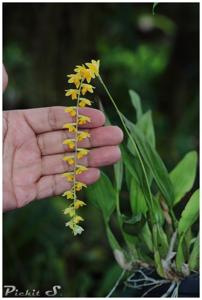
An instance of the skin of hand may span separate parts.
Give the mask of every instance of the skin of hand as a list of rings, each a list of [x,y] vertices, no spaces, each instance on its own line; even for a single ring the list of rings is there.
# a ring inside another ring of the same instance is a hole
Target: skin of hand
[[[66,190],[70,189],[70,184],[61,174],[71,169],[63,159],[64,155],[68,155],[68,147],[62,144],[64,140],[73,136],[67,130],[61,129],[64,123],[69,123],[73,121],[69,114],[64,112],[64,107],[49,107],[45,108],[40,108],[23,110],[3,111],[3,193],[4,197],[3,206],[4,211],[22,207],[34,200],[62,194]],[[99,167],[112,164],[119,160],[121,156],[118,144],[122,143],[123,134],[119,127],[113,126],[103,126],[105,122],[105,118],[102,112],[98,110],[90,108],[82,108],[79,112],[90,117],[92,121],[87,125],[82,125],[81,128],[89,131],[91,137],[82,141],[77,145],[80,147],[89,148],[89,154],[79,161],[90,169],[77,177],[78,180],[83,182],[88,185],[94,183],[100,177]]]

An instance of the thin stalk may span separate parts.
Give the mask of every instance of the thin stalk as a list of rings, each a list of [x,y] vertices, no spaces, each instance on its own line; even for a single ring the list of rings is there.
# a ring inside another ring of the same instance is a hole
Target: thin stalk
[[[75,186],[76,184],[76,175],[77,159],[77,153],[78,147],[77,143],[78,135],[78,122],[79,114],[78,110],[79,108],[79,104],[80,98],[81,88],[83,81],[81,81],[79,88],[78,96],[76,106],[76,124],[75,129],[76,127],[75,136],[75,148],[74,165],[74,171],[73,169],[74,176],[73,183],[74,191],[73,189],[74,197],[73,203],[74,209],[74,215],[76,214],[75,203],[77,197],[76,192]]]
[[[149,196],[151,201],[152,215],[153,213],[153,209],[152,196],[148,180],[146,173],[146,171],[142,160],[141,155],[135,141],[134,140],[129,131],[126,125],[125,124],[124,120],[120,111],[116,104],[107,87],[102,79],[100,75],[98,77],[106,92],[115,108],[118,114],[122,124],[130,140],[133,145],[136,152],[142,168],[145,178],[149,193]],[[154,219],[151,220],[155,220],[155,216],[154,215]]]
[[[124,276],[126,271],[124,270],[123,270],[120,276],[113,287],[111,291],[110,291],[106,297],[109,298],[107,297],[111,297],[111,296],[114,292],[118,286],[120,282]]]

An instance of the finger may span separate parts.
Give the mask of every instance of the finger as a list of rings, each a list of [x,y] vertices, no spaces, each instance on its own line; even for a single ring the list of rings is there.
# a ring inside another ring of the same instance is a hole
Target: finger
[[[90,138],[87,138],[81,142],[78,143],[78,147],[89,148],[117,145],[121,143],[123,139],[123,133],[119,127],[115,126],[105,126],[107,127],[102,127],[91,129],[89,130]],[[69,151],[67,146],[62,144],[64,140],[72,137],[72,135],[65,130],[61,130],[59,131],[55,131],[50,133],[46,133],[38,135],[37,140],[38,138],[38,144],[40,148],[42,155],[47,155],[67,152]]]
[[[55,175],[44,176],[38,181],[37,186],[37,199],[40,199],[52,196],[60,195],[67,190],[71,189],[71,183],[67,181],[67,179],[60,174]],[[99,179],[100,175],[100,173],[99,169],[91,168],[89,170],[82,174],[77,176],[77,180],[89,185],[95,182]]]
[[[40,108],[25,110],[23,111],[24,115],[27,121],[34,131],[36,134],[62,129],[64,124],[65,123],[71,123],[75,121],[68,113],[64,112],[65,107],[59,106],[55,107]],[[84,128],[91,128],[98,127],[104,125],[105,121],[105,117],[103,113],[100,111],[96,109],[90,108],[81,108],[78,112],[86,116],[90,117],[91,121],[80,127]]]
[[[121,156],[121,154],[120,150],[118,146],[105,146],[107,147],[102,147],[90,150],[87,156],[86,156],[79,160],[77,164],[79,164],[83,165],[87,167],[91,167],[95,168],[109,165],[113,164],[119,160]],[[60,154],[56,154],[58,155],[43,156],[42,159],[42,175],[46,175],[57,174],[66,172],[73,171],[74,167],[74,165],[70,165],[66,162],[63,160],[64,156],[68,156],[69,155]]]

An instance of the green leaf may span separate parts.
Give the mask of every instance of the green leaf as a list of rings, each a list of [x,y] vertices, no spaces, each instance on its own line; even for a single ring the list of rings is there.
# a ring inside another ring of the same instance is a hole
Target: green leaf
[[[155,133],[153,124],[152,115],[152,114],[150,110],[141,116],[141,117],[138,121],[136,125],[145,137],[150,144],[151,146],[155,147]]]
[[[100,179],[97,182],[90,186],[88,188],[86,191],[88,199],[94,204],[101,209],[105,222],[108,222],[111,215],[115,208],[116,204],[116,193],[109,178],[102,171]]]
[[[184,157],[178,164],[170,174],[170,178],[173,184],[175,197],[174,204],[177,204],[185,195],[188,191],[190,191],[194,183],[195,178],[196,174],[197,162],[197,153],[196,151],[192,151],[187,154]]]
[[[181,272],[182,270],[182,265],[183,265],[185,261],[183,248],[184,240],[184,236],[181,236],[180,240],[179,241],[177,250],[176,259],[176,266],[178,271]]]
[[[190,254],[189,261],[188,260],[189,269],[192,271],[197,271],[199,268],[199,235],[198,235],[194,243],[193,248]]]
[[[114,168],[115,182],[115,186],[117,191],[120,191],[121,189],[123,178],[123,162],[121,158],[115,165],[114,163]]]
[[[144,197],[148,207],[151,207],[149,191],[144,174],[140,165],[140,163],[136,157],[131,154],[128,150],[123,147],[122,146],[122,151],[123,161],[126,167],[131,174],[133,178],[139,185],[144,195]]]
[[[107,225],[106,224],[106,229],[107,235],[110,245],[113,250],[117,250],[115,249],[121,250],[121,247],[118,242],[111,230],[109,226]]]
[[[133,215],[136,215],[141,213],[144,214],[147,212],[148,208],[146,203],[144,194],[143,194],[142,190],[137,182],[133,177],[131,181],[130,194],[130,202],[131,208]]]
[[[167,256],[169,246],[168,243],[167,235],[165,233],[162,227],[158,225],[157,230],[157,238],[158,250],[161,256],[161,257],[165,258],[166,254]]]
[[[124,115],[122,115],[124,119],[126,125],[129,129],[136,143],[141,154],[142,159],[150,170],[158,187],[165,199],[169,207],[173,204],[174,200],[174,192],[172,183],[170,179],[166,168],[158,153],[156,151],[149,143],[145,138],[139,129],[131,122],[127,120]]]
[[[152,235],[147,222],[145,224],[140,231],[139,236],[146,245],[148,247],[149,251],[153,253],[153,248]]]
[[[178,224],[178,231],[180,235],[184,234],[195,222],[198,218],[199,214],[199,190],[196,190],[191,197],[185,207],[181,215],[181,217]]]
[[[126,218],[124,215],[123,222],[123,229],[127,234],[136,235],[138,234],[141,229],[144,225],[146,221],[146,219],[141,215],[143,214],[139,214],[139,215],[134,216],[131,218]]]
[[[131,99],[131,102],[136,111],[137,120],[139,120],[141,118],[142,114],[142,109],[140,97],[134,90],[129,90],[129,94]]]
[[[124,170],[126,183],[128,190],[130,190],[131,182],[133,177],[132,176],[127,167],[126,166]]]

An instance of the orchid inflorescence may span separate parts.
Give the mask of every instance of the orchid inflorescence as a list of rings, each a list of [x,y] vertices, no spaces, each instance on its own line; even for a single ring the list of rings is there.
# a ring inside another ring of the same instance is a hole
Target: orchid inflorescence
[[[78,148],[78,143],[85,139],[90,137],[89,131],[81,131],[78,127],[87,123],[91,121],[90,117],[84,115],[79,112],[79,108],[81,108],[92,105],[92,101],[85,97],[86,93],[93,93],[95,87],[90,84],[91,80],[99,75],[99,61],[92,60],[91,62],[76,66],[74,70],[74,74],[67,75],[68,79],[68,83],[75,85],[75,88],[65,90],[65,96],[69,96],[72,100],[76,102],[76,105],[65,108],[65,112],[67,112],[72,118],[74,122],[64,124],[63,128],[69,131],[68,132],[73,134],[73,137],[64,140],[63,144],[67,146],[72,151],[70,155],[62,157],[63,159],[69,166],[73,168],[72,172],[67,172],[62,175],[66,177],[67,181],[72,183],[71,189],[67,191],[63,194],[67,199],[72,200],[71,204],[64,210],[64,214],[69,216],[70,220],[66,224],[73,232],[74,235],[81,234],[84,229],[78,224],[84,219],[76,213],[78,209],[86,204],[85,202],[78,199],[77,196],[77,192],[87,187],[85,184],[77,180],[77,176],[88,170],[88,168],[81,164],[79,160],[88,155],[89,150],[82,148]]]

